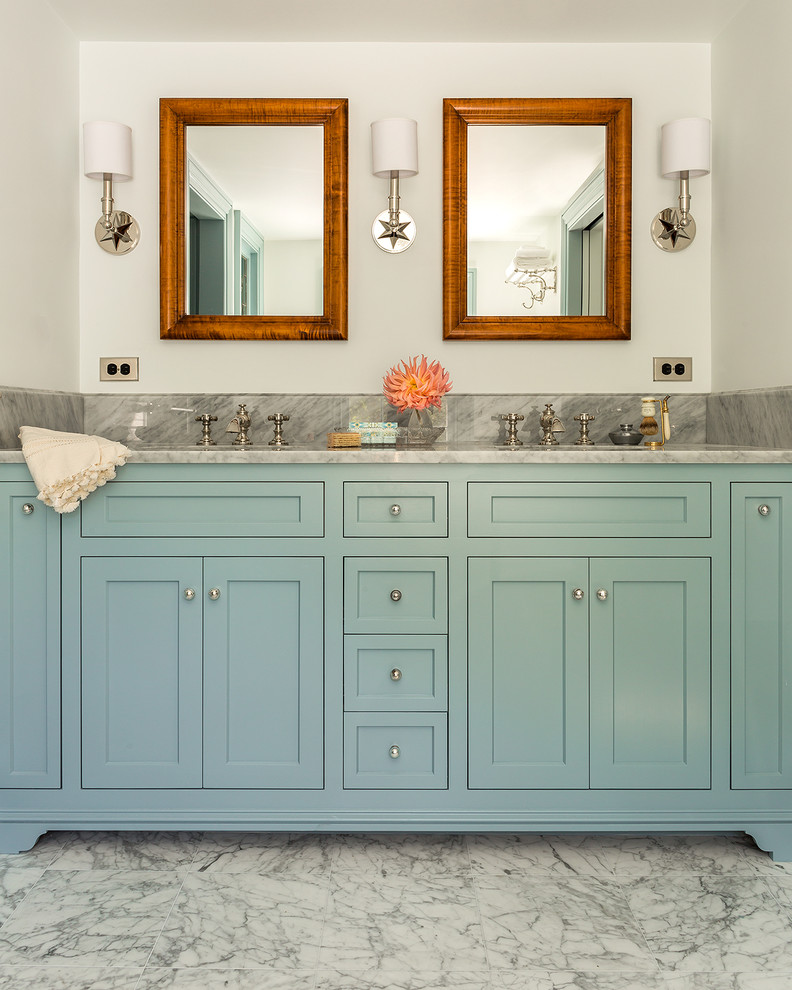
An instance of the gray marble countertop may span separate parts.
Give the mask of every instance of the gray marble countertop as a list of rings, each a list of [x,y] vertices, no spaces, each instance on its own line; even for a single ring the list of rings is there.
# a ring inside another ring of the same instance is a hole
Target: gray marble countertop
[[[345,464],[510,463],[551,464],[620,463],[679,463],[692,464],[723,463],[772,464],[792,463],[792,449],[709,445],[669,445],[656,451],[640,446],[597,445],[589,447],[562,445],[555,447],[528,446],[509,448],[482,443],[437,445],[433,448],[367,447],[352,449],[330,449],[316,445],[295,445],[278,449],[267,447],[236,448],[226,445],[207,448],[197,447],[149,446],[132,448],[128,463],[226,463],[235,464],[258,463],[300,463],[304,464],[341,463]],[[0,449],[0,463],[20,463],[24,461],[21,450]]]

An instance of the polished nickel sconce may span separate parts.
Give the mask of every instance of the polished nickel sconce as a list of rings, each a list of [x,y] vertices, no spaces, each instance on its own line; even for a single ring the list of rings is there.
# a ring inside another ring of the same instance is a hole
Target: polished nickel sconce
[[[416,233],[415,222],[410,214],[400,209],[399,177],[410,177],[418,174],[417,137],[417,124],[414,120],[402,118],[388,118],[371,123],[372,147],[372,173],[379,178],[390,178],[388,209],[377,216],[372,225],[372,236],[376,244],[383,250],[392,254],[400,253],[408,249],[414,241]]]
[[[103,181],[102,209],[103,215],[96,223],[95,236],[99,246],[109,253],[120,255],[128,253],[136,247],[140,238],[140,230],[136,221],[129,213],[113,210],[113,181],[120,182],[129,180],[132,176],[131,129],[123,124],[104,121],[84,122],[83,129],[84,157],[84,173],[87,177]]]
[[[690,207],[689,178],[710,174],[710,121],[705,118],[685,118],[666,123],[662,128],[662,173],[665,178],[680,179],[679,208],[668,208],[659,212],[652,222],[651,235],[655,244],[663,250],[671,252],[681,251],[691,244],[696,235],[696,224],[689,211]]]

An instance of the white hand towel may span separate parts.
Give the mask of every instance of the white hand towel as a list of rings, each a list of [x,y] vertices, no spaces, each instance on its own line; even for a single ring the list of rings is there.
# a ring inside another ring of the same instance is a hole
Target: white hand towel
[[[22,441],[22,451],[33,479],[39,491],[38,499],[61,513],[74,511],[82,499],[115,476],[115,468],[124,464],[130,452],[128,448],[119,443],[97,436],[53,431],[41,428],[21,426],[18,438]]]

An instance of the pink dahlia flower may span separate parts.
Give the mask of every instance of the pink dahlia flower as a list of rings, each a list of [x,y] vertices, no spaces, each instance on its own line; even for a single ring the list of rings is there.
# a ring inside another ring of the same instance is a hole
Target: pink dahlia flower
[[[420,361],[417,356],[390,369],[383,379],[383,393],[388,402],[401,412],[407,409],[421,410],[433,405],[439,408],[442,396],[451,390],[452,384],[447,373],[437,360],[429,364],[425,356],[421,354]]]

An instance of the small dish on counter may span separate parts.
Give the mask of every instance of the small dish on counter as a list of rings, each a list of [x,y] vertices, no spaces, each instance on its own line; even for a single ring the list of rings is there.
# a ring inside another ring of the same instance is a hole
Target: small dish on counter
[[[610,432],[608,435],[614,445],[638,445],[643,439],[643,435],[637,430],[635,430],[633,424],[620,424],[618,431]]]

